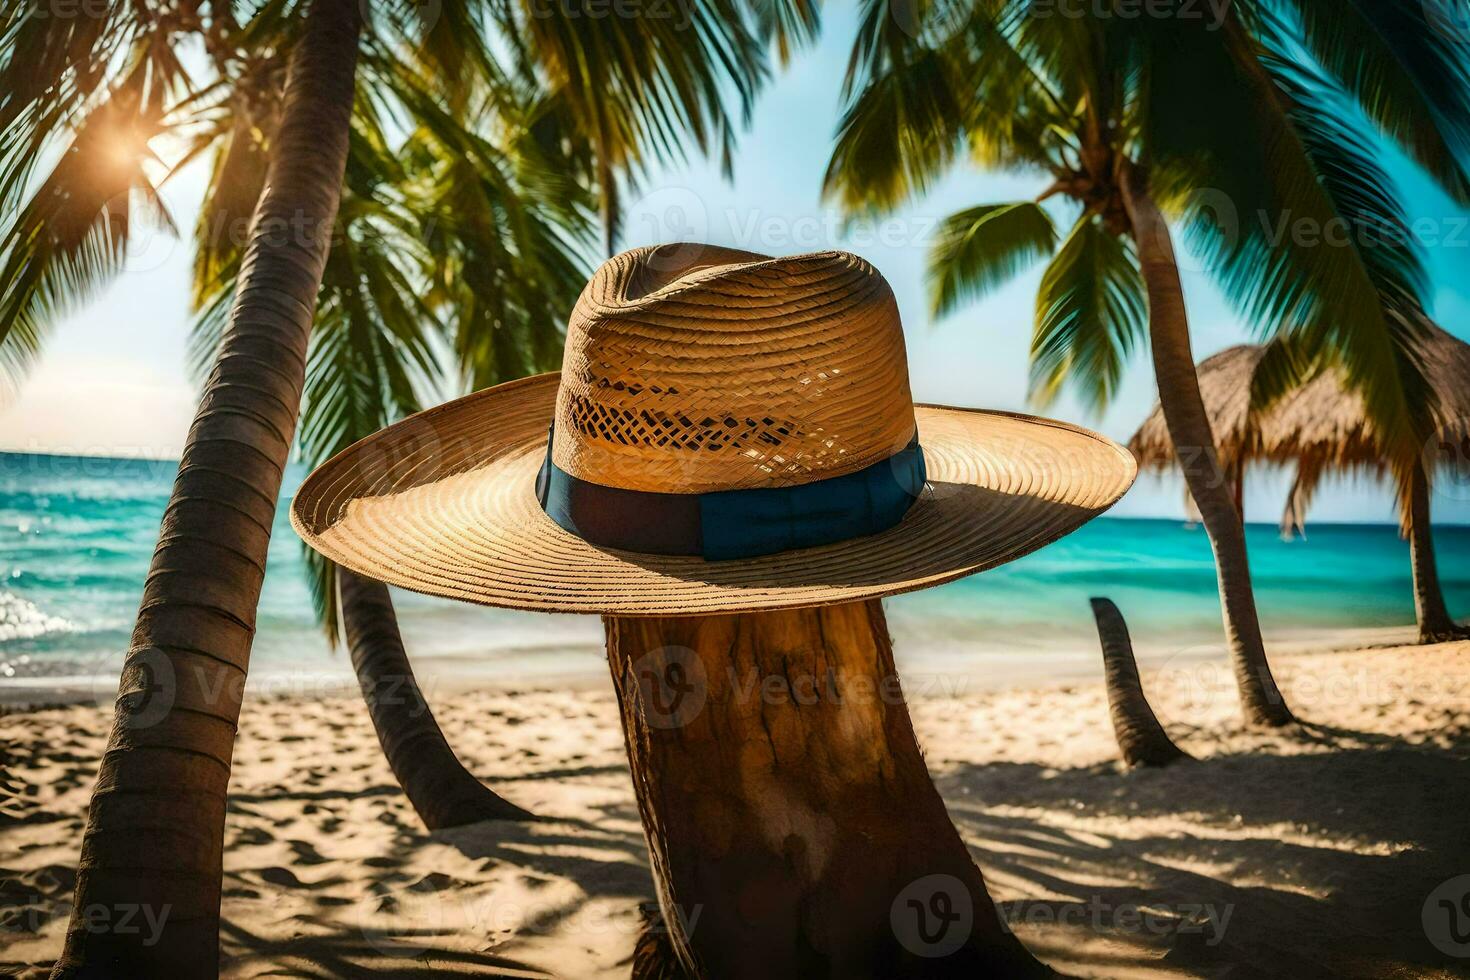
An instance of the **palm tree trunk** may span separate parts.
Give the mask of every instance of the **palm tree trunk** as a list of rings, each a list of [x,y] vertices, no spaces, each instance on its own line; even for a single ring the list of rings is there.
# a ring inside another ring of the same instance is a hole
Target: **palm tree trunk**
[[[1422,466],[1415,466],[1410,477],[1407,531],[1410,544],[1416,614],[1420,643],[1436,643],[1465,638],[1468,631],[1457,625],[1448,610],[1438,573],[1433,540],[1428,480]]]
[[[1218,458],[1214,438],[1199,388],[1180,279],[1167,224],[1149,192],[1144,176],[1136,168],[1125,167],[1121,193],[1132,228],[1149,304],[1150,340],[1161,407],[1186,481],[1213,547],[1226,636],[1247,724],[1278,726],[1294,721],[1272,676],[1264,649],[1251,582],[1243,523]]]
[[[647,838],[666,942],[640,944],[646,954],[665,946],[679,966],[640,955],[639,977],[688,975],[699,978],[839,978],[1052,977],[1003,926],[979,872],[928,776],[895,672],[884,614],[877,600],[825,607],[709,617],[605,618],[609,659],[624,724],[634,786]]]
[[[186,444],[121,676],[115,719],[89,809],[72,919],[53,977],[215,977],[219,970],[218,935],[223,827],[232,753],[273,515],[295,427],[315,302],[336,216],[346,157],[360,21],[358,0],[315,0],[291,58],[281,126],[274,142],[267,186],[258,205],[230,320]]]
[[[384,584],[357,575],[339,566],[336,570],[345,636],[353,665],[376,732],[393,773],[426,827],[431,831],[484,820],[531,820],[533,815],[494,794],[465,769],[449,746],[416,682],[402,642],[389,591]]]
[[[1158,720],[1144,695],[1126,623],[1116,605],[1107,598],[1092,598],[1090,602],[1095,616],[1103,653],[1106,689],[1113,728],[1125,765],[1130,768],[1142,766],[1158,767],[1191,757],[1174,743]]]

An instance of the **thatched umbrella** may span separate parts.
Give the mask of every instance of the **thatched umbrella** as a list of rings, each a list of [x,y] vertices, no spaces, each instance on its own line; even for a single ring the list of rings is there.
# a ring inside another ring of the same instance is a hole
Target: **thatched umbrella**
[[[1211,356],[1198,366],[1200,385],[1214,433],[1223,472],[1240,502],[1244,468],[1252,462],[1295,464],[1296,474],[1282,518],[1283,534],[1290,536],[1304,527],[1306,509],[1324,476],[1348,471],[1385,475],[1386,465],[1360,397],[1336,371],[1326,371],[1284,397],[1266,412],[1251,412],[1250,395],[1253,378],[1265,352],[1264,346],[1238,345]],[[1425,340],[1424,373],[1434,392],[1436,439],[1424,449],[1424,464],[1411,481],[1407,500],[1400,500],[1402,527],[1411,544],[1417,617],[1422,641],[1432,642],[1465,635],[1448,614],[1437,572],[1430,529],[1429,480],[1440,466],[1464,468],[1470,459],[1470,346],[1432,324]],[[1161,410],[1157,406],[1128,443],[1143,468],[1162,472],[1177,462]]]

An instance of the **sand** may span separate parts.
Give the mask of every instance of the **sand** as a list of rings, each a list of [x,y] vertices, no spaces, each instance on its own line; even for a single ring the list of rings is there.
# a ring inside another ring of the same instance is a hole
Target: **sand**
[[[1163,721],[1196,761],[1158,771],[1120,772],[1098,678],[999,686],[971,677],[947,685],[915,677],[914,720],[936,781],[1007,919],[1037,955],[1072,975],[1092,977],[1470,977],[1470,959],[1452,958],[1429,941],[1423,914],[1432,890],[1470,868],[1470,644],[1279,655],[1276,670],[1294,709],[1311,723],[1289,733],[1248,732],[1236,721],[1232,685],[1219,660],[1173,662],[1144,671],[1144,682]],[[440,721],[463,760],[500,793],[548,819],[527,825],[483,824],[427,835],[392,780],[360,703],[348,697],[250,699],[241,725],[228,816],[222,931],[226,977],[497,975],[625,978],[642,904],[652,890],[612,697],[606,685],[588,683],[559,690],[431,691]],[[93,705],[0,715],[0,972],[39,977],[59,947],[74,876],[75,850],[109,716]],[[1436,903],[1430,902],[1430,929],[1448,946]]]

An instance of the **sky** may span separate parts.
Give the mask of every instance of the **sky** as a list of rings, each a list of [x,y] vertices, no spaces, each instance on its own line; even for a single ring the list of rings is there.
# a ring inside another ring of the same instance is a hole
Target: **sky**
[[[696,158],[646,175],[629,197],[622,244],[628,246],[693,239],[769,254],[791,254],[829,248],[848,249],[870,260],[893,285],[904,322],[914,396],[923,402],[1026,411],[1027,352],[1041,264],[993,294],[936,323],[928,314],[923,269],[936,226],[945,215],[976,204],[1034,198],[1044,188],[1043,178],[958,168],[924,198],[888,219],[845,229],[838,213],[822,200],[821,183],[840,111],[840,89],[854,28],[853,4],[828,4],[822,39],[797,57],[763,92],[737,150],[733,180],[725,181],[716,162]],[[185,366],[191,248],[160,230],[135,240],[126,273],[90,302],[55,325],[44,355],[18,392],[0,404],[0,450],[159,457],[177,457],[191,420],[197,389]],[[1444,328],[1464,338],[1470,331],[1470,216],[1396,155],[1390,162],[1412,218],[1427,223],[1428,261],[1437,286],[1433,311]],[[1196,358],[1254,338],[1187,253],[1180,256]],[[1151,409],[1156,396],[1146,352],[1139,352],[1111,408],[1100,419],[1065,394],[1045,413],[1088,426],[1124,442]],[[1372,480],[1334,481],[1320,495],[1310,515],[1314,521],[1392,521],[1396,513],[1388,490]],[[1182,490],[1178,478],[1145,476],[1114,511],[1118,516],[1182,516]],[[1275,523],[1291,474],[1254,470],[1247,482],[1246,519]],[[206,175],[202,162],[183,171],[163,189],[178,227],[192,228]],[[1434,502],[1437,522],[1470,523],[1468,495],[1447,492]]]

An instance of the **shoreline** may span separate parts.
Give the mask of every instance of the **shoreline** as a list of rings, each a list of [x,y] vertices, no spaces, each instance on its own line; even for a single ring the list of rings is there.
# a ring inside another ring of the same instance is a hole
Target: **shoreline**
[[[911,700],[950,696],[957,692],[1068,684],[1102,679],[1100,647],[1083,650],[1068,644],[1017,650],[1001,645],[970,645],[970,651],[905,651],[901,634],[894,636],[899,677]],[[609,685],[604,655],[600,649],[576,650],[579,660],[585,652],[587,667],[567,669],[563,659],[558,670],[521,672],[477,669],[473,655],[411,658],[418,683],[427,694],[453,695],[476,692],[509,693],[562,690],[602,691]],[[101,675],[94,677],[33,677],[0,679],[0,713],[14,713],[77,705],[111,706],[117,678]],[[1367,650],[1413,644],[1417,634],[1413,625],[1325,630],[1302,629],[1267,632],[1267,651],[1273,658]],[[258,669],[247,681],[246,698],[264,700],[327,698],[354,694],[356,685],[344,653],[332,661],[332,669]],[[1133,638],[1140,670],[1157,670],[1180,664],[1197,665],[1227,661],[1224,642],[1177,645]],[[498,650],[493,659],[498,669],[515,651]],[[529,657],[546,652],[539,646]]]
[[[990,690],[1101,679],[1101,648],[1083,650],[1060,644],[1016,651],[1001,645],[973,645],[970,651],[905,651],[901,634],[896,636],[895,650],[900,680],[904,682],[911,698],[926,698],[926,690],[939,687],[939,696],[953,690]],[[604,655],[600,649],[576,650],[590,662],[585,668],[519,672],[477,669],[472,655],[411,658],[419,684],[427,693],[457,694],[481,691],[500,693],[552,690],[604,690],[608,682]],[[83,704],[110,706],[115,693],[116,677],[44,677],[0,678],[0,712],[12,713]],[[1304,629],[1269,632],[1265,638],[1272,657],[1352,651],[1412,644],[1417,633],[1412,625],[1321,630]],[[344,654],[332,661],[332,669],[259,669],[247,680],[247,698],[336,697],[355,692],[355,682]],[[1174,645],[1135,639],[1135,652],[1141,669],[1161,669],[1173,663],[1203,663],[1227,657],[1224,643]],[[499,651],[493,657],[498,666],[515,651]],[[951,679],[948,688],[938,681]],[[531,656],[545,652],[539,646]]]

